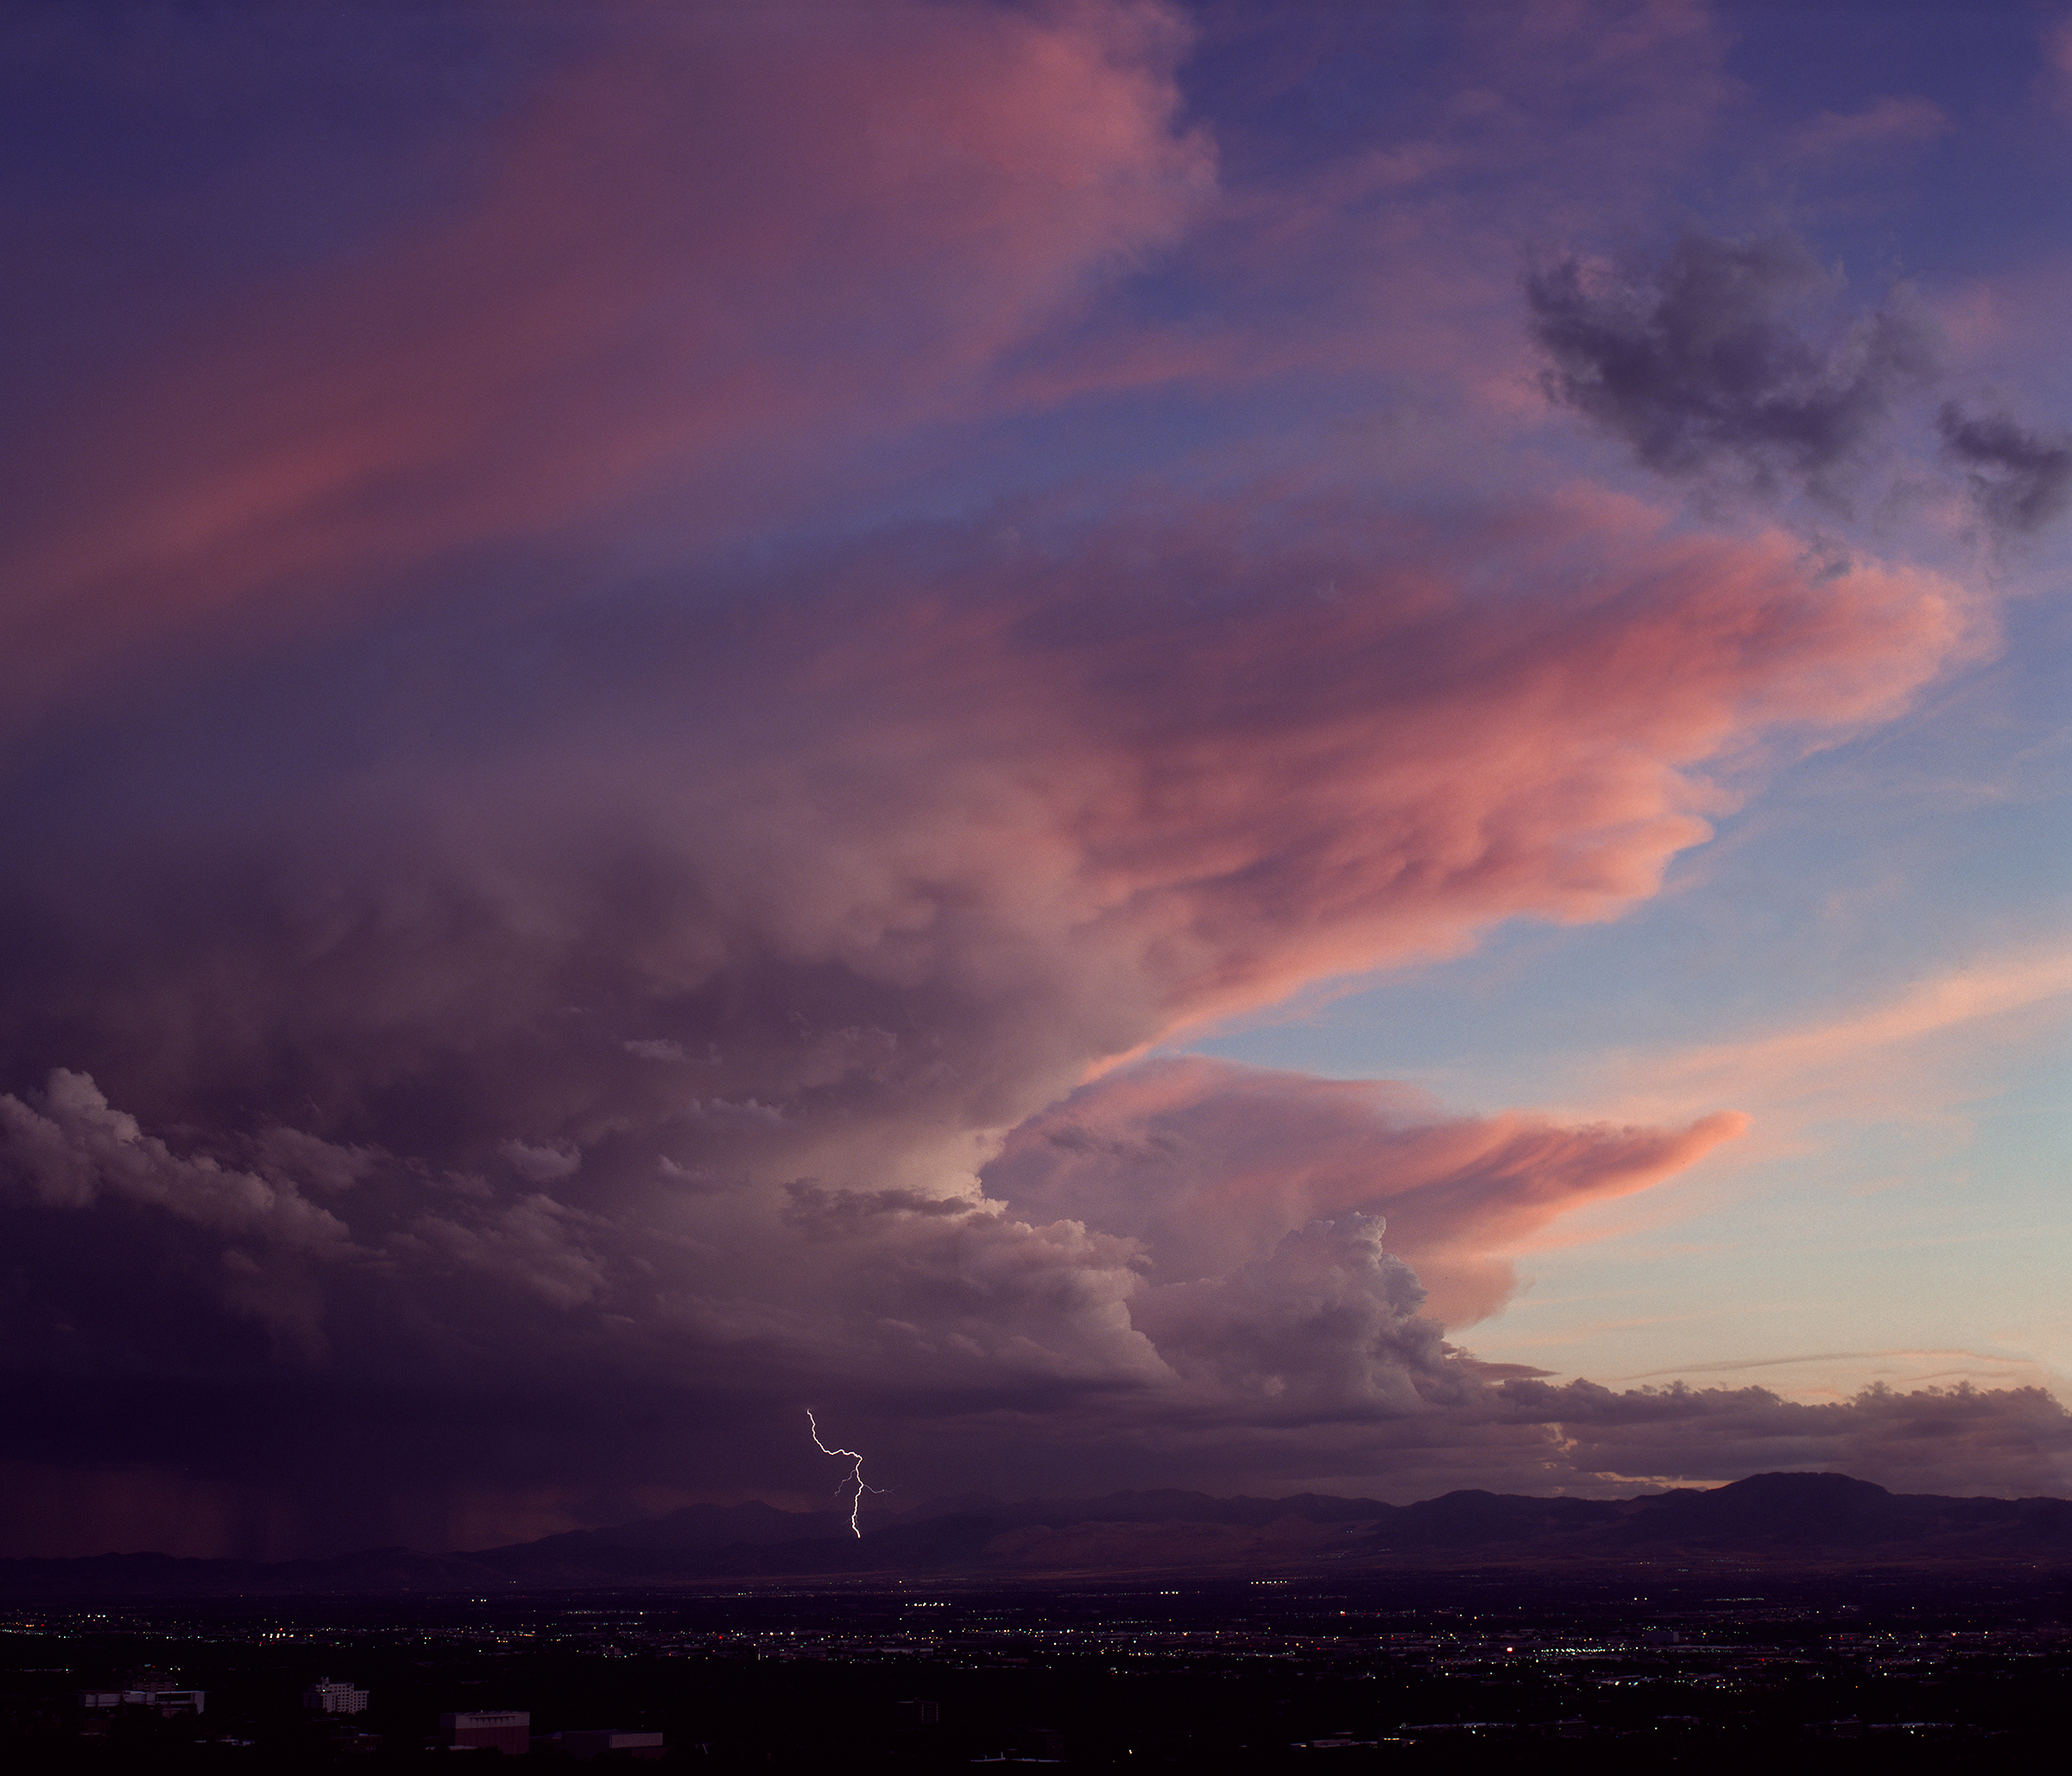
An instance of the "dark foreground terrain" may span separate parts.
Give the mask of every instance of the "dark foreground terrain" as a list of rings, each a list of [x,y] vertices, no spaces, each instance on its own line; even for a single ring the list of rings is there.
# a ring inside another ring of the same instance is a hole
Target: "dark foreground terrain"
[[[1812,1575],[1619,1567],[1538,1577],[1513,1567],[1405,1574],[1001,1589],[922,1583],[501,1595],[413,1601],[328,1598],[59,1605],[0,1615],[0,1757],[17,1771],[251,1772],[453,1767],[438,1737],[442,1711],[527,1710],[532,1739],[522,1767],[571,1767],[557,1732],[605,1727],[661,1731],[667,1748],[653,1769],[875,1771],[983,1768],[1008,1764],[1118,1769],[1724,1768],[1785,1753],[1841,1770],[1946,1769],[1968,1757],[2010,1768],[2056,1767],[2072,1698],[2072,1589],[2043,1569],[1937,1574],[1873,1564]],[[168,1716],[136,1703],[87,1708],[80,1696],[153,1679],[206,1692],[201,1713]],[[328,1676],[369,1691],[365,1712],[326,1719],[300,1707],[305,1687]],[[502,1754],[481,1750],[465,1767],[505,1767]]]
[[[467,1750],[473,1767],[571,1765],[595,1729],[663,1735],[654,1767],[716,1772],[956,1770],[1013,1764],[1090,1769],[1612,1768],[1745,1768],[1749,1758],[1795,1754],[1838,1770],[1949,1769],[1954,1758],[2056,1767],[2072,1702],[2072,1502],[1897,1495],[1845,1476],[1796,1474],[1613,1502],[1460,1493],[1403,1507],[1349,1499],[1221,1500],[1179,1492],[1073,1501],[938,1500],[850,1534],[847,1521],[760,1506],[696,1507],[656,1520],[456,1556],[388,1550],[296,1564],[130,1557],[0,1563],[12,1612],[0,1611],[0,1758],[22,1771],[251,1772],[454,1767],[440,1716],[508,1710],[509,1750]],[[304,1708],[304,1691],[325,1678],[368,1692],[364,1711],[326,1716]]]

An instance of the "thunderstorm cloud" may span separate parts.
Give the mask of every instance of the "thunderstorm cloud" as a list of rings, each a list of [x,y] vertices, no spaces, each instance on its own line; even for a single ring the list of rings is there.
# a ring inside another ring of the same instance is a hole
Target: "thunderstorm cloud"
[[[304,1552],[397,1541],[450,1547],[826,1482],[802,1419],[811,1404],[885,1482],[1066,1493],[1137,1483],[1417,1495],[1462,1484],[1605,1492],[1640,1474],[1725,1481],[1756,1465],[1841,1465],[1886,1483],[2044,1486],[2067,1458],[2065,1416],[2046,1395],[1949,1394],[1810,1406],[1758,1390],[1606,1388],[1480,1362],[1461,1341],[1514,1298],[1522,1256],[1563,1215],[1679,1177],[1742,1130],[1730,1103],[1649,1122],[1453,1108],[1409,1086],[1247,1068],[1178,1053],[1194,1034],[1320,983],[1462,954],[1506,922],[1597,926],[1646,904],[1778,755],[1800,756],[1898,716],[1987,626],[1949,564],[1861,552],[1833,570],[1780,528],[1720,528],[1506,450],[1532,368],[1513,268],[1538,218],[1615,230],[1639,201],[1634,142],[1670,156],[1731,92],[1700,9],[1620,3],[1608,35],[1554,4],[1449,25],[1450,99],[1327,167],[1283,164],[1207,114],[1202,16],[1157,2],[414,10],[388,51],[319,18],[275,34],[196,22],[190,61],[54,18],[19,77],[54,142],[100,118],[113,189],[50,189],[24,226],[59,300],[18,315],[22,453],[0,603],[0,1418],[7,1552]],[[1638,280],[1564,257],[1532,278],[1526,315],[1556,395],[1665,474],[1835,484],[1929,370],[1928,332],[1898,310],[1838,319],[1835,279],[1791,239],[1691,237]],[[1995,523],[2032,530],[2066,498],[2063,444],[1949,409],[1942,437]],[[1268,408],[1349,389],[1360,410],[1311,451]]]

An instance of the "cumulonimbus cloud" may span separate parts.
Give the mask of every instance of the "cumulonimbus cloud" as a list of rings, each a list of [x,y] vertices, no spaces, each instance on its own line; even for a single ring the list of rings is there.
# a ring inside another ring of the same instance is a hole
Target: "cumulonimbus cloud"
[[[1482,471],[1407,502],[1342,473],[1178,474],[918,502],[935,517],[828,515],[888,441],[989,397],[1030,406],[1134,385],[1115,363],[1003,365],[1213,206],[1214,146],[1181,104],[1182,19],[1166,6],[619,8],[498,122],[476,179],[353,258],[224,294],[196,337],[52,432],[14,558],[1,662],[23,724],[0,787],[0,1206],[16,1261],[4,1391],[14,1457],[35,1470],[184,1471],[308,1540],[453,1540],[499,1496],[597,1517],[632,1488],[769,1489],[803,1399],[831,1400],[925,1463],[1015,1490],[1141,1479],[1575,1475],[1597,1395],[1514,1393],[1445,1336],[1503,1299],[1509,1257],[1564,1208],[1665,1179],[1732,1131],[1723,1116],[1665,1130],[1448,1116],[1400,1092],[1130,1058],[1317,980],[1456,951],[1504,920],[1608,920],[1646,897],[1761,762],[1889,717],[1982,632],[1977,601],[1938,573],[1867,558],[1831,572],[1781,532],[1709,535],[1634,499]],[[1845,461],[1905,361],[1905,338],[1875,326],[1819,357],[1779,328],[1803,265],[1715,245],[1612,314],[1581,274],[1539,293],[1582,404],[1672,469],[1723,454],[1816,476]],[[1712,30],[1690,8],[1631,5],[1611,56],[1559,5],[1470,31],[1504,79],[1429,137],[1469,173],[1391,236],[1407,256],[1557,117],[1593,117],[1595,167],[1721,92]],[[1334,233],[1433,160],[1367,167],[1301,219],[1316,266],[1357,258]],[[1259,332],[1284,312],[1270,230],[1199,261],[1260,275]],[[1391,348],[1442,380],[1471,351],[1439,329]],[[1419,315],[1504,281],[1487,269],[1411,290]],[[1393,332],[1349,297],[1330,339]],[[1273,205],[1216,211],[1239,233]]]
[[[1531,1116],[1448,1117],[1418,1092],[1376,1082],[1327,1080],[1191,1058],[1151,1063],[1106,1077],[1022,1124],[982,1175],[989,1187],[1026,1215],[1078,1217],[1143,1241],[1153,1280],[1181,1283],[1260,1261],[1317,1217],[1350,1214],[1386,1217],[1387,1249],[1413,1269],[1428,1294],[1431,1316],[1452,1327],[1471,1323],[1499,1307],[1514,1286],[1510,1256],[1560,1214],[1587,1203],[1647,1188],[1689,1166],[1742,1125],[1731,1112],[1708,1116],[1683,1129],[1566,1127]]]
[[[1099,1069],[1192,1023],[1272,1001],[1303,981],[1457,947],[1500,919],[1603,920],[1646,894],[1726,794],[1708,773],[1771,735],[1827,733],[1892,710],[1968,635],[1968,601],[1931,573],[1871,566],[1821,578],[1786,540],[1678,536],[1643,506],[1594,496],[1429,529],[1327,502],[1149,503],[1091,521],[1040,514],[868,540],[729,585],[673,587],[568,615],[421,627],[401,675],[393,622],[361,654],[338,642],[128,716],[12,786],[9,820],[40,832],[6,882],[5,1033],[22,1249],[54,1249],[91,1200],[106,1278],[158,1279],[118,1304],[58,1261],[37,1267],[22,1312],[93,1319],[107,1394],[262,1358],[274,1385],[330,1387],[417,1421],[524,1376],[543,1444],[451,1436],[414,1465],[473,1485],[537,1483],[570,1416],[685,1419],[671,1435],[583,1432],[621,1476],[723,1482],[731,1456],[685,1437],[819,1389],[945,1451],[985,1424],[1003,1451],[1050,1423],[1120,1472],[1146,1426],[1210,1426],[1286,1471],[1310,1425],[1361,1421],[1423,1439],[1482,1397],[1490,1378],[1444,1341],[1441,1323],[1489,1311],[1507,1287],[1506,1255],[1565,1206],[1662,1179],[1732,1130],[1725,1118],[1671,1132],[1443,1117],[1397,1098],[1187,1063],[1116,1073],[1024,1131],[982,1178],[1003,1135]],[[1247,1122],[1254,1166],[1203,1150],[1174,1177],[1075,1157],[1064,1129],[1125,1147],[1175,1130],[1203,1149]],[[274,1403],[266,1448],[220,1445],[250,1476],[311,1467],[325,1437]],[[305,1218],[226,1217],[223,1179]],[[73,1453],[118,1463],[140,1447],[104,1425]]]

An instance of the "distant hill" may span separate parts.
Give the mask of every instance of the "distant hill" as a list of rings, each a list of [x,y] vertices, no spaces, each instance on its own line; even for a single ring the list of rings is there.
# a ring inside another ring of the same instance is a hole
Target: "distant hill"
[[[1172,1491],[1125,1492],[1095,1499],[1003,1501],[974,1495],[928,1501],[854,1537],[838,1513],[787,1513],[766,1505],[693,1506],[654,1519],[466,1553],[428,1554],[396,1547],[291,1563],[187,1559],[152,1553],[0,1561],[0,1594],[20,1597],[454,1594],[781,1577],[893,1576],[978,1583],[1185,1573],[1206,1577],[1477,1568],[1606,1566],[1640,1561],[1816,1570],[1835,1563],[1920,1565],[2019,1564],[2072,1570],[2072,1501],[1902,1495],[1841,1474],[1769,1473],[1709,1490],[1682,1489],[1616,1501],[1460,1491],[1408,1506],[1311,1495],[1273,1500]]]
[[[846,1513],[799,1513],[786,1511],[757,1501],[734,1506],[691,1505],[659,1517],[598,1529],[567,1532],[518,1545],[546,1558],[582,1559],[608,1550],[704,1551],[739,1544],[752,1545],[848,1534]],[[488,1552],[509,1554],[512,1548]]]

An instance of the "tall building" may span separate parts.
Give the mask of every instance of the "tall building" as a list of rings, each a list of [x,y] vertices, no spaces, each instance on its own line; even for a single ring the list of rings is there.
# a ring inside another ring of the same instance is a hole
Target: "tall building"
[[[326,1678],[320,1679],[303,1694],[303,1706],[328,1714],[356,1714],[365,1710],[369,1703],[369,1692]]]
[[[511,1755],[524,1754],[530,1751],[530,1711],[518,1710],[480,1710],[442,1713],[439,1724],[450,1748],[496,1748]]]

